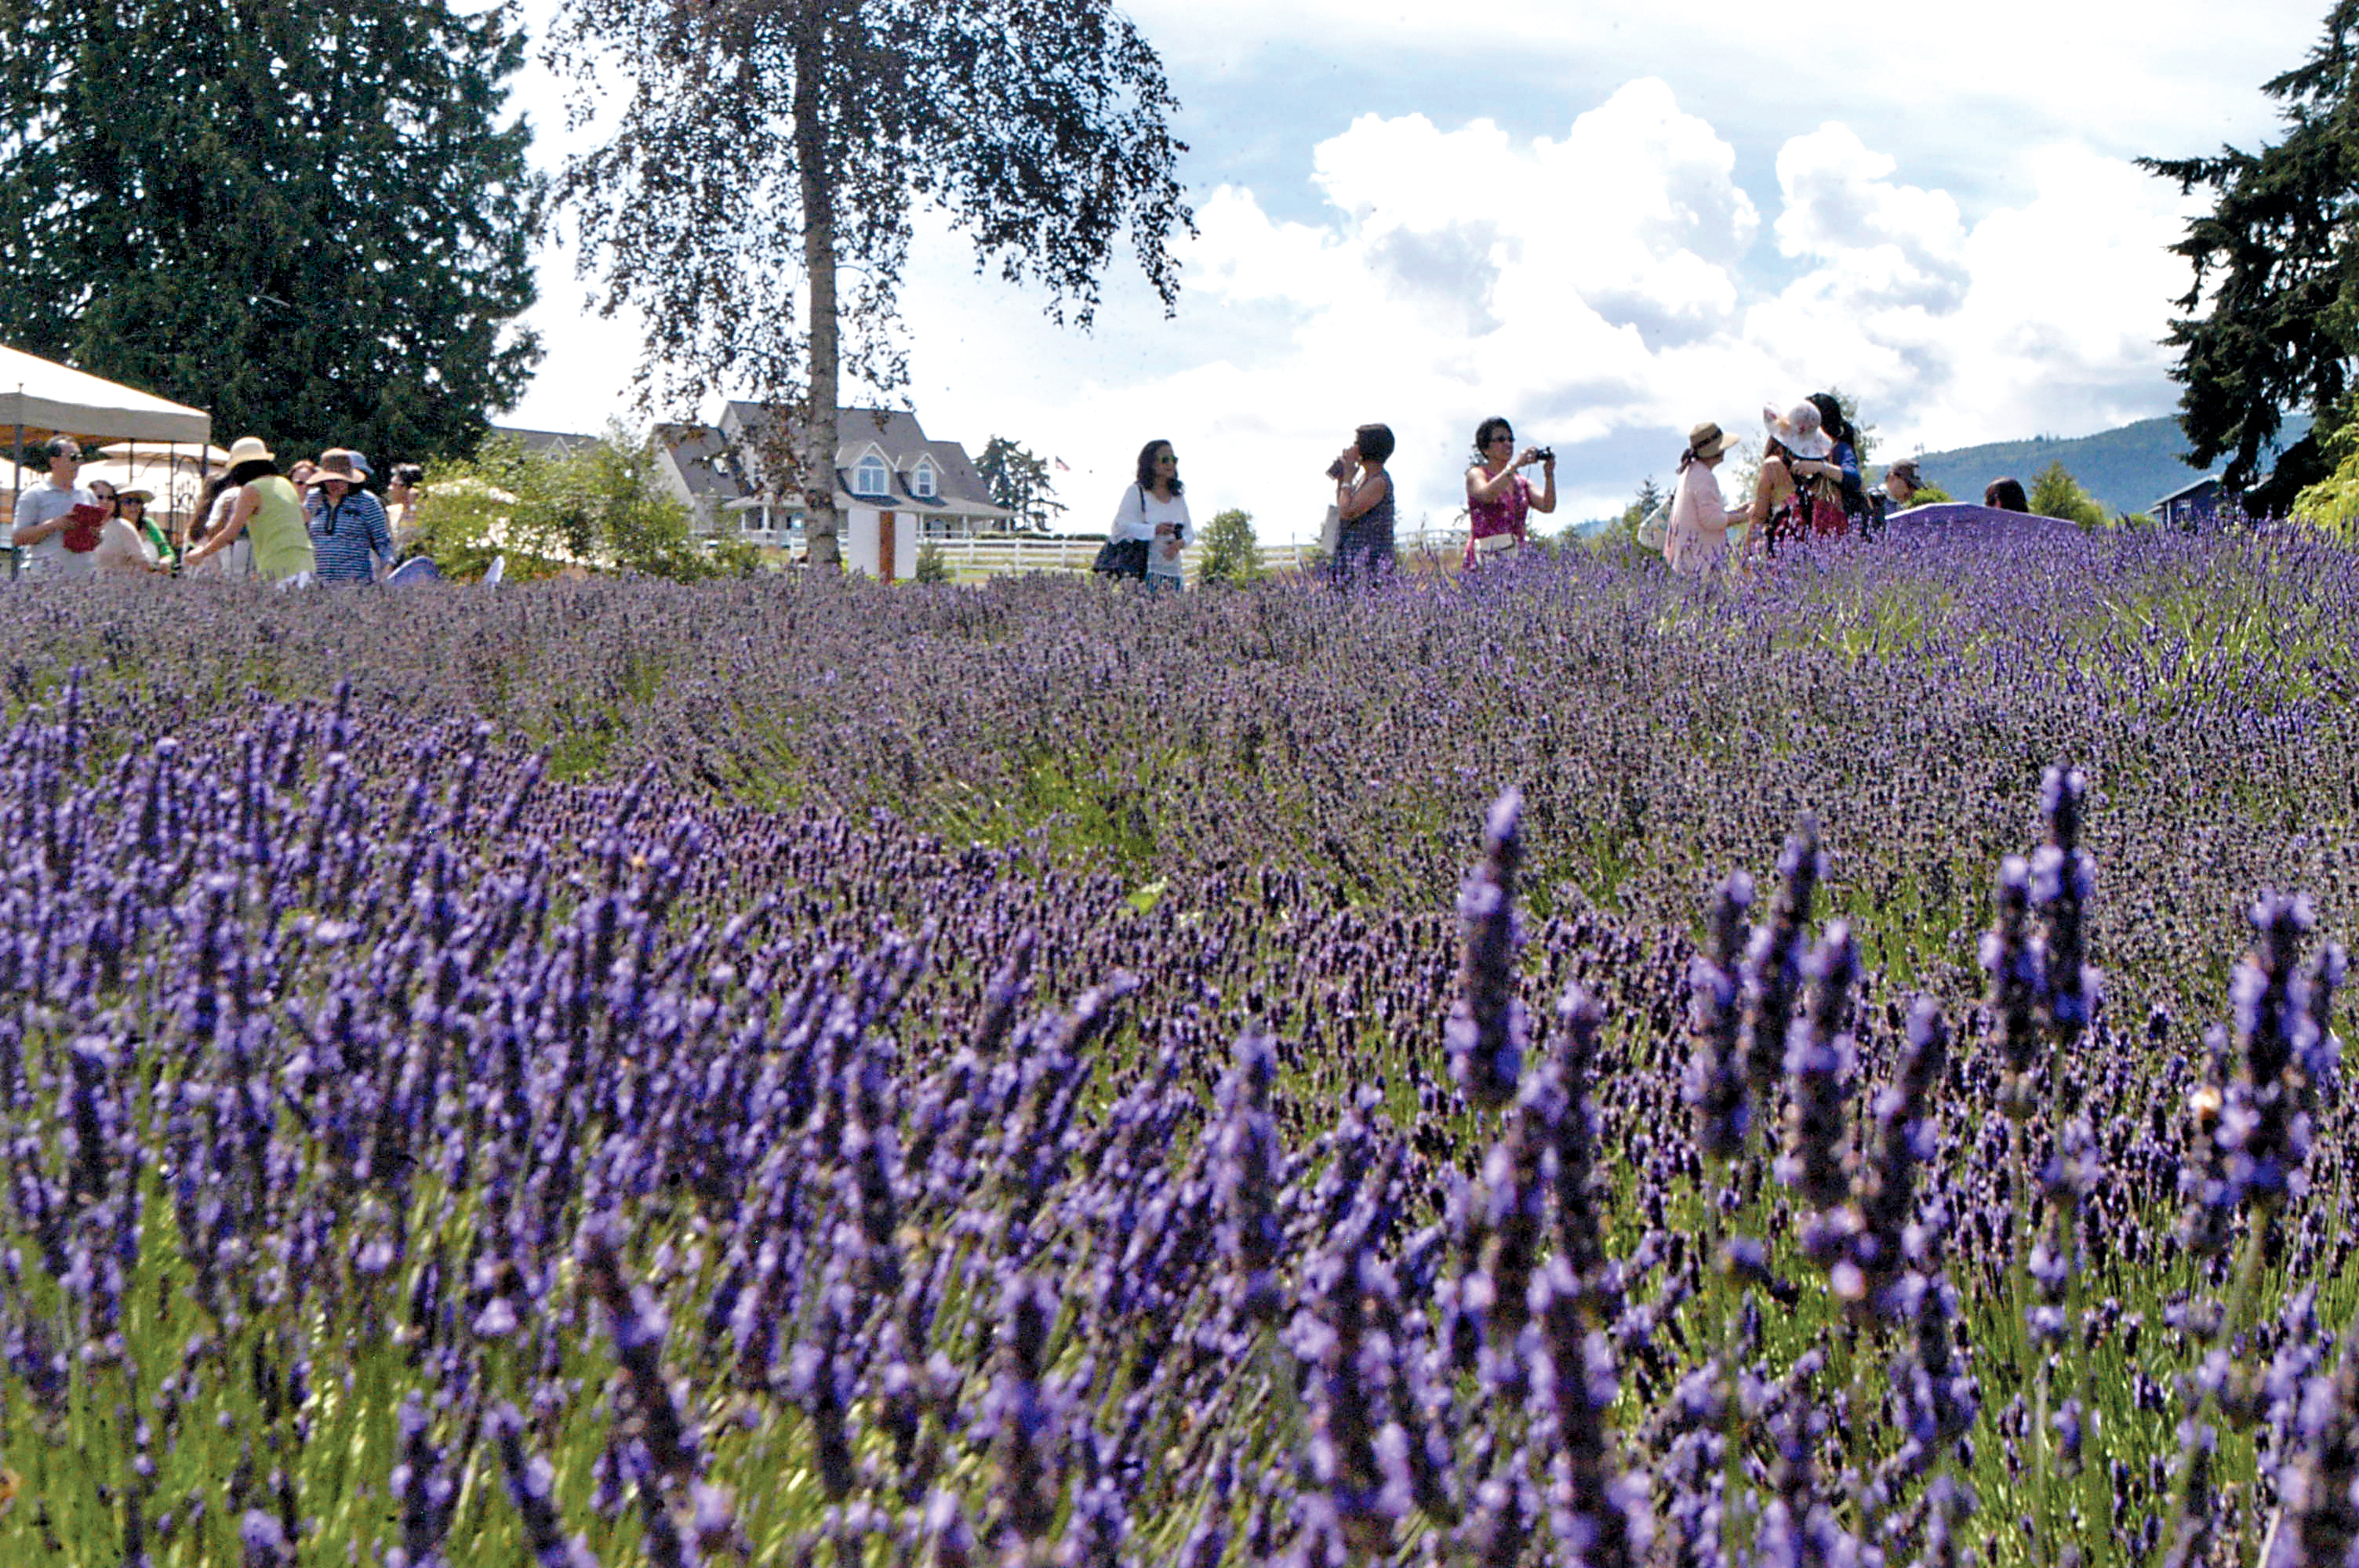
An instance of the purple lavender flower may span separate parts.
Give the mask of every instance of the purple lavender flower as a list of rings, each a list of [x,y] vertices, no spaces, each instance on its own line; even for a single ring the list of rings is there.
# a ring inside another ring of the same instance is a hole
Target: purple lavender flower
[[[1493,805],[1485,821],[1483,859],[1468,871],[1458,902],[1463,938],[1459,995],[1444,1031],[1451,1076],[1471,1102],[1484,1109],[1502,1109],[1514,1100],[1529,1031],[1526,1011],[1516,994],[1516,959],[1522,938],[1520,921],[1515,907],[1516,879],[1523,850],[1519,828],[1522,803],[1521,792],[1510,789]]]
[[[1742,871],[1733,873],[1721,887],[1712,914],[1711,952],[1692,959],[1688,971],[1688,1023],[1691,1050],[1681,1093],[1694,1118],[1698,1149],[1708,1161],[1725,1164],[1741,1156],[1751,1120],[1741,1053],[1744,1013],[1742,965],[1747,936],[1746,918],[1755,896],[1751,879]]]
[[[524,1420],[513,1405],[502,1404],[493,1411],[488,1425],[499,1449],[508,1493],[525,1527],[526,1540],[537,1568],[597,1568],[596,1560],[582,1535],[567,1539],[554,1500],[554,1469],[544,1457],[527,1454],[523,1444]]]
[[[1789,1033],[1786,1063],[1789,1088],[1782,1151],[1774,1167],[1778,1179],[1795,1190],[1799,1200],[1810,1212],[1801,1238],[1807,1254],[1823,1266],[1832,1267],[1847,1244],[1854,1216],[1843,1208],[1851,1192],[1846,1168],[1849,1143],[1844,1111],[1854,1052],[1848,1030],[1858,958],[1847,922],[1836,920],[1802,965],[1806,1013],[1801,1026]]]
[[[2048,997],[2047,954],[2043,942],[2027,929],[2031,893],[2029,867],[2021,858],[2009,855],[2002,863],[1996,881],[1994,925],[1980,942],[1981,965],[1990,977],[1988,1004],[2005,1069],[2000,1108],[2009,1119],[2021,1121],[2032,1116],[2038,1098],[2031,1078],[2038,1065],[2039,1033],[2037,1018]]]
[[[1225,1217],[1220,1231],[1222,1251],[1232,1266],[1232,1299],[1246,1319],[1265,1323],[1276,1321],[1284,1299],[1276,1271],[1284,1236],[1275,1212],[1282,1156],[1270,1105],[1276,1069],[1275,1042],[1266,1034],[1247,1033],[1237,1042],[1234,1065],[1222,1088],[1223,1119],[1216,1134],[1216,1183]]]

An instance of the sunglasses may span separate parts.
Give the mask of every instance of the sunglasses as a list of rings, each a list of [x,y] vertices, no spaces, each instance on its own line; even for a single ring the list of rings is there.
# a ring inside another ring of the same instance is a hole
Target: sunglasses
[[[1495,435],[1485,445],[1514,445],[1514,437],[1510,434]]]

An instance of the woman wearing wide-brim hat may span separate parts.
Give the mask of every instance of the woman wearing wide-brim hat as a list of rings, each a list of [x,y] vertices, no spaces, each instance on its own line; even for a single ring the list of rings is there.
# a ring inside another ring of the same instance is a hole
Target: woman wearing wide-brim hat
[[[1748,508],[1727,506],[1714,472],[1736,442],[1714,422],[1707,421],[1693,427],[1679,460],[1679,480],[1671,505],[1663,552],[1673,571],[1687,576],[1703,576],[1719,567],[1726,558],[1728,527],[1747,519]]]
[[[233,552],[244,543],[252,575],[287,587],[309,582],[314,570],[313,550],[295,485],[279,472],[273,454],[260,438],[247,436],[232,445],[228,470],[208,492],[212,503],[204,538],[184,557],[184,570],[192,575],[240,575]]]
[[[110,514],[103,523],[100,541],[93,553],[100,574],[141,575],[170,571],[168,546],[149,525],[144,526],[147,503],[152,499],[152,492],[136,488],[114,492]]]
[[[154,518],[149,510],[155,493],[144,487],[118,492],[118,514],[155,553],[158,560],[168,569],[177,569],[178,552],[164,526]]]
[[[1829,461],[1835,445],[1823,429],[1821,411],[1806,400],[1782,415],[1772,406],[1763,410],[1767,440],[1749,513],[1746,554],[1774,554],[1782,543],[1797,537],[1838,537],[1848,530],[1848,516],[1842,501],[1841,470]]]

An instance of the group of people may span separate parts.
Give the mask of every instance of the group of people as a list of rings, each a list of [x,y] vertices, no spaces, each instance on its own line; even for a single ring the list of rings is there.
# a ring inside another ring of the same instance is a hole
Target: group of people
[[[364,454],[347,448],[331,448],[315,460],[298,460],[282,471],[276,456],[259,438],[243,438],[229,449],[225,465],[207,483],[184,531],[177,535],[149,512],[156,496],[145,488],[118,489],[106,479],[82,481],[83,453],[74,438],[59,435],[41,448],[49,470],[41,481],[19,488],[10,542],[19,553],[19,568],[47,579],[110,573],[220,579],[255,578],[287,587],[332,582],[368,582],[383,575],[411,535],[421,473],[416,464],[397,465],[383,502],[367,488],[372,472]]]
[[[1744,504],[1728,505],[1714,474],[1736,441],[1713,422],[1695,426],[1680,458],[1680,480],[1670,503],[1663,551],[1675,572],[1699,576],[1747,557],[1772,556],[1788,541],[1873,533],[1887,511],[1908,508],[1923,483],[1913,458],[1894,462],[1873,492],[1863,482],[1856,430],[1834,395],[1820,392],[1786,411],[1766,408],[1764,457]],[[1461,566],[1473,570],[1528,543],[1531,516],[1557,510],[1556,457],[1549,448],[1518,445],[1511,421],[1494,416],[1473,431],[1474,456],[1464,475],[1469,530]],[[1391,570],[1395,562],[1396,493],[1386,466],[1397,442],[1387,425],[1364,425],[1325,471],[1336,488],[1321,542],[1337,581],[1362,580]],[[1125,490],[1108,535],[1117,575],[1142,577],[1149,590],[1176,591],[1181,587],[1181,552],[1195,538],[1171,442],[1157,439],[1140,449],[1135,482]],[[1731,530],[1746,524],[1741,550],[1731,550]],[[2015,510],[2024,510],[2020,486],[2008,480]],[[1987,501],[2005,507],[2008,496]]]

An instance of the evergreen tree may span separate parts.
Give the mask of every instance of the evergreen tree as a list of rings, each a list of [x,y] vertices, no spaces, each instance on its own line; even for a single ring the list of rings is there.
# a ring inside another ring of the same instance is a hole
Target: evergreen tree
[[[992,436],[975,462],[976,470],[985,481],[993,502],[1013,513],[1016,524],[1046,531],[1054,515],[1066,512],[1066,506],[1053,498],[1053,485],[1047,462],[1009,438]]]
[[[1234,507],[1217,514],[1204,532],[1199,578],[1202,584],[1250,585],[1262,579],[1264,569],[1251,514]]]
[[[2224,454],[2226,488],[2245,491],[2276,441],[2285,410],[2302,407],[2317,417],[2311,431],[2279,456],[2268,487],[2245,494],[2248,510],[2282,513],[2296,492],[2329,470],[2324,443],[2351,416],[2345,402],[2359,331],[2359,0],[2337,0],[2307,61],[2264,85],[2284,105],[2285,138],[2253,154],[2225,146],[2215,157],[2141,160],[2144,167],[2177,183],[2183,192],[2209,189],[2214,204],[2172,249],[2190,261],[2195,275],[2168,342],[2181,352],[2172,374],[2182,384],[2180,423],[2189,440],[2190,466],[2205,470]]]
[[[539,353],[535,336],[513,324],[536,297],[529,251],[541,196],[526,161],[528,129],[501,114],[524,45],[512,6],[461,12],[448,0],[342,0],[334,6],[275,0],[15,0],[0,52],[0,339],[212,411],[223,437],[261,433],[286,454],[351,444],[378,461],[471,451],[492,413],[515,403]]]
[[[781,438],[760,457],[770,471],[805,476],[805,525],[814,566],[840,565],[832,470],[840,386],[846,377],[887,394],[907,380],[896,306],[918,206],[930,206],[969,234],[982,265],[1047,289],[1051,315],[1090,324],[1103,271],[1125,243],[1168,308],[1180,285],[1169,237],[1194,226],[1177,178],[1173,99],[1154,49],[1111,0],[561,0],[554,59],[578,83],[580,110],[622,103],[613,135],[568,166],[558,193],[579,222],[585,266],[603,276],[605,310],[631,309],[647,324],[639,387],[647,403],[681,406],[720,392],[805,409],[797,450]]]

